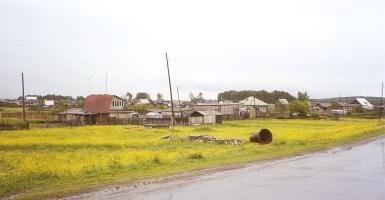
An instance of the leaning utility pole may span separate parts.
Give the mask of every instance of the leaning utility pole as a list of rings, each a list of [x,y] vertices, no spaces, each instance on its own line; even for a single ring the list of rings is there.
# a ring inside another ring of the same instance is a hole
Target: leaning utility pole
[[[381,103],[380,110],[380,114],[379,118],[381,122],[382,114],[382,110],[384,109],[384,105],[382,101],[383,101],[382,98],[383,100],[384,92],[384,82],[382,82],[381,85]]]
[[[168,75],[169,87],[170,93],[171,105],[171,109],[172,113],[171,120],[172,130],[174,130],[174,119],[175,121],[174,108],[173,102],[172,91],[171,80],[170,76],[169,65],[167,53],[165,53],[166,62],[167,66]]]
[[[26,121],[25,110],[25,100],[24,85],[24,76],[22,71],[22,99],[23,97],[22,102],[23,116],[23,120]]]
[[[179,93],[179,88],[177,85],[177,89],[178,101],[180,114],[180,118],[182,118],[182,112],[181,109],[182,111],[181,107],[182,109],[181,104]]]

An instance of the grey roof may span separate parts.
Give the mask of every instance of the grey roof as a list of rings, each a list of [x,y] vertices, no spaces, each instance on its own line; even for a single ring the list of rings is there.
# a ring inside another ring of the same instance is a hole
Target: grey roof
[[[95,113],[83,112],[85,111],[81,108],[70,108],[65,111],[59,113],[57,114],[64,115],[68,114],[79,115],[92,115]]]
[[[188,108],[186,107],[182,108],[178,107],[174,107],[174,112],[178,112],[183,111],[181,112],[189,111],[193,111],[193,108]],[[171,106],[170,108],[166,108],[160,111],[163,112],[172,112]]]
[[[251,96],[239,102],[240,103],[241,103],[246,106],[267,106],[268,104],[254,97]]]
[[[217,111],[195,111],[203,115],[209,116],[210,115],[223,115],[223,114]]]

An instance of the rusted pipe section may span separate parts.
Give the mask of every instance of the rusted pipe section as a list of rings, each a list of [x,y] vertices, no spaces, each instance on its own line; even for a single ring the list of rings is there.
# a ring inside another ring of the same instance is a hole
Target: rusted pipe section
[[[254,132],[250,137],[250,142],[252,142],[262,144],[268,144],[272,142],[272,134],[270,130],[266,129],[262,129],[258,132]]]

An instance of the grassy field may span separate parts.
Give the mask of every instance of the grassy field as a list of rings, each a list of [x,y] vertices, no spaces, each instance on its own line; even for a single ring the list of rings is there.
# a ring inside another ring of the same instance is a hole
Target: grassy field
[[[0,112],[22,112],[22,108],[20,107],[0,107]]]
[[[269,128],[273,134],[273,143],[266,145],[248,143],[241,145],[210,144],[201,142],[177,141],[158,139],[158,137],[169,134],[170,130],[147,129],[137,126],[90,126],[71,128],[37,129],[18,131],[6,131],[0,132],[0,197],[18,194],[17,198],[24,199],[37,199],[47,197],[55,197],[102,187],[111,184],[128,183],[142,179],[226,164],[244,162],[262,159],[275,158],[337,145],[346,142],[376,136],[385,132],[384,124],[379,124],[377,120],[351,120],[347,121],[301,120],[251,120],[247,121],[228,121],[222,125],[186,127],[176,127],[175,134],[179,137],[184,137],[190,134],[199,134],[204,133],[220,138],[241,138],[247,140],[251,132],[264,128]]]

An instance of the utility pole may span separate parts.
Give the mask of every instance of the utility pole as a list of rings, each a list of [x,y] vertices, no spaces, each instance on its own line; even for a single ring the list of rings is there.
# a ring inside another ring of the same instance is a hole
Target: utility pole
[[[24,76],[22,71],[22,99],[23,97],[22,102],[23,116],[23,120],[26,121],[25,110],[25,100],[24,85]]]
[[[172,131],[174,131],[174,119],[175,121],[174,108],[173,102],[172,91],[171,80],[170,76],[169,65],[167,53],[165,53],[166,62],[167,66],[168,75],[169,87],[170,92],[171,106],[172,115],[171,118]]]
[[[177,87],[178,101],[180,113],[180,118],[182,121],[182,110],[181,107],[182,109],[181,104],[179,93],[179,88],[177,85]]]
[[[382,82],[381,85],[381,102],[380,111],[380,115],[379,118],[381,122],[382,115],[382,111],[384,108],[383,100],[384,92],[384,82]]]

